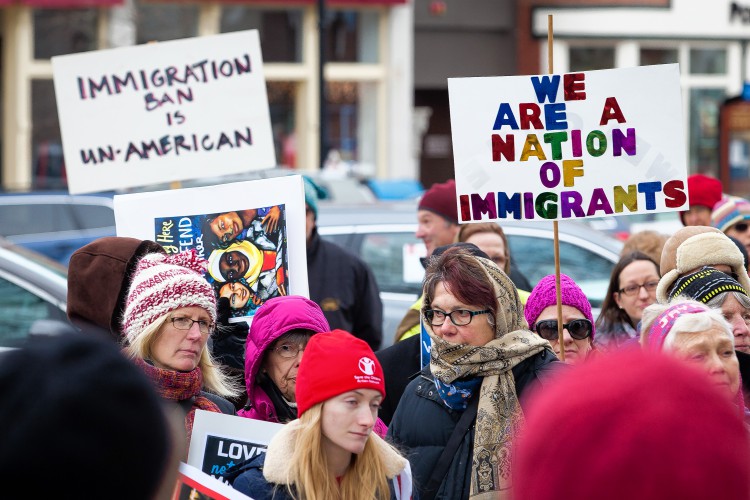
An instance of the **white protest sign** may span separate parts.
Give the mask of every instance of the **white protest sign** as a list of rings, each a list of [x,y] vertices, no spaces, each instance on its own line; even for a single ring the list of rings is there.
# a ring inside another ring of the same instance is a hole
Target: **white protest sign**
[[[208,262],[207,280],[213,287],[217,297],[228,297],[230,304],[230,321],[250,321],[259,307],[271,298],[289,294],[309,296],[307,269],[304,190],[302,176],[290,176],[212,186],[114,196],[116,235],[156,241],[169,255],[192,249]]]
[[[448,79],[458,210],[461,222],[513,219],[534,220],[558,220],[612,215],[683,210],[687,208],[687,170],[678,64],[673,64],[555,75],[467,78]]]
[[[265,452],[272,437],[283,428],[282,424],[268,422],[241,417],[200,410],[196,410],[187,463],[201,470],[205,473],[223,480],[224,476],[233,472],[239,464]]]
[[[208,499],[215,500],[252,500],[252,498],[247,496],[215,478],[190,465],[180,462],[175,489],[171,499],[178,500]]]
[[[196,38],[53,57],[52,67],[70,193],[84,193],[235,173],[272,167],[276,163],[258,31],[253,30]]]

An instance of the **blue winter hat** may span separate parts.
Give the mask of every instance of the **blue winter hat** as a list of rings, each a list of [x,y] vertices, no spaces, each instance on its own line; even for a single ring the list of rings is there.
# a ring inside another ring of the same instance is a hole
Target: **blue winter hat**
[[[305,201],[308,206],[313,212],[315,219],[317,219],[318,211],[318,206],[317,204],[318,200],[327,198],[327,194],[326,190],[313,181],[309,176],[303,174],[305,197]]]

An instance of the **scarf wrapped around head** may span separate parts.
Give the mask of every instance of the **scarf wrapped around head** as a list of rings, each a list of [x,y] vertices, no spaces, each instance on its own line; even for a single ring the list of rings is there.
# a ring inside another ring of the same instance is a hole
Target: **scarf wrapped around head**
[[[192,398],[192,405],[185,417],[185,425],[189,446],[196,409],[220,413],[218,406],[210,400],[201,394],[203,382],[201,369],[197,367],[189,372],[182,372],[155,367],[140,358],[133,358],[134,363],[141,368],[151,381],[158,394],[165,399],[177,402],[188,400]]]
[[[508,277],[490,260],[471,256],[481,265],[493,286],[497,300],[497,313],[494,319],[495,338],[483,346],[450,343],[437,337],[429,323],[424,321],[425,328],[432,340],[430,367],[433,375],[443,384],[451,384],[458,379],[481,378],[479,401],[473,446],[470,494],[471,499],[496,498],[499,492],[508,493],[511,483],[511,444],[523,422],[523,414],[516,394],[512,368],[524,360],[550,347],[548,342],[529,330],[522,312],[522,306],[516,288]]]

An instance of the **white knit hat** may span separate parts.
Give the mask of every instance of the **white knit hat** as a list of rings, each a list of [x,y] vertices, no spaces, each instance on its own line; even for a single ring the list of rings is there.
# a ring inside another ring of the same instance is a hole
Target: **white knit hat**
[[[170,255],[158,254],[148,254],[139,261],[132,279],[123,316],[123,330],[128,341],[131,342],[152,323],[169,312],[186,307],[200,307],[207,311],[214,323],[216,322],[216,298],[213,288],[204,277],[207,266],[206,261],[198,256],[194,249],[177,254]]]

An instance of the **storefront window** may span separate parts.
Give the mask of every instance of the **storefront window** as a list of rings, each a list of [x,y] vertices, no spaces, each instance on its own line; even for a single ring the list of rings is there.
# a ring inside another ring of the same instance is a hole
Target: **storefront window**
[[[33,9],[34,35],[34,59],[48,59],[54,56],[88,51],[98,49],[97,31],[98,9]]]
[[[293,168],[297,168],[297,147],[295,129],[295,108],[297,85],[292,82],[281,82],[273,81],[267,83],[267,92],[274,140],[274,144],[277,164]]]
[[[721,89],[705,89],[695,88],[690,90],[690,167],[691,171],[718,171],[718,114],[720,106],[725,98],[725,91]]]
[[[301,54],[302,26],[303,15],[301,11],[297,10],[278,11],[254,9],[246,6],[233,6],[227,5],[222,8],[220,29],[222,33],[254,29],[259,30],[264,62],[301,62],[302,58]]]
[[[327,12],[326,23],[326,60],[330,62],[351,62],[376,63],[379,59],[378,48],[379,38],[378,33],[379,15],[377,11],[346,11],[332,10]]]
[[[358,91],[357,84],[353,82],[332,82],[327,85],[326,91],[328,126],[326,143],[330,150],[336,150],[344,161],[352,161],[356,159],[357,153],[357,139],[356,135],[358,118],[357,114],[358,98]]]
[[[642,48],[640,51],[640,65],[645,66],[650,65],[677,63],[678,61],[678,53],[677,49]]]
[[[359,82],[330,82],[327,86],[327,136],[326,141],[329,151],[329,157],[334,161],[340,160],[352,167],[356,165],[365,169],[376,164],[376,135],[377,85]]]
[[[32,189],[63,189],[67,187],[61,139],[53,82],[53,80],[32,80],[31,90],[32,120]]]
[[[198,29],[199,7],[195,4],[154,3],[138,2],[136,18],[136,43],[141,44],[156,41],[165,41],[197,36]]]
[[[726,57],[727,57],[726,50],[722,49],[690,49],[690,74],[726,74],[727,70]]]
[[[614,67],[615,61],[615,52],[613,47],[571,47],[569,53],[569,68],[570,72],[597,70],[602,69],[609,69]]]

